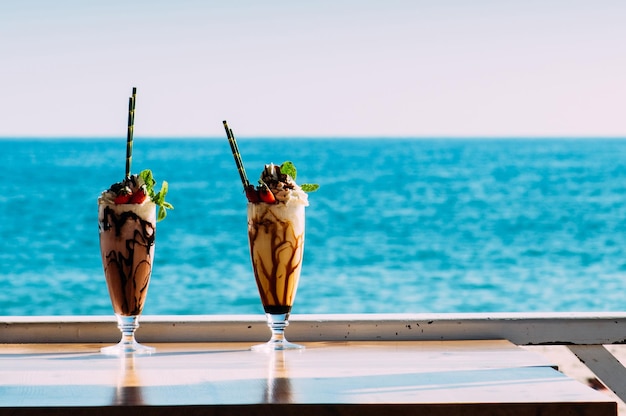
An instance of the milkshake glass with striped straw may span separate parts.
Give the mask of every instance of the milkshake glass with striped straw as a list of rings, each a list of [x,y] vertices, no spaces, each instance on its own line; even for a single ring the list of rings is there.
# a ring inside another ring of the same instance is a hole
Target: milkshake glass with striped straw
[[[134,334],[139,325],[138,320],[144,308],[151,276],[155,249],[156,223],[165,217],[167,209],[174,208],[164,200],[168,190],[168,184],[164,180],[159,193],[153,188],[156,183],[150,170],[146,169],[137,174],[131,174],[131,170],[136,92],[134,87],[132,95],[129,99],[129,108],[125,178],[120,182],[115,183],[101,193],[98,199],[98,216],[100,249],[107,288],[122,336],[118,343],[101,349],[102,353],[110,355],[141,354],[151,354],[156,349],[136,342]]]
[[[257,202],[247,204],[249,245],[253,270],[258,290],[272,335],[270,340],[264,344],[253,346],[254,350],[274,350],[299,349],[304,347],[287,341],[284,334],[295,298],[301,273],[304,249],[305,231],[305,204],[300,202],[290,204]]]
[[[265,165],[257,186],[252,185],[248,180],[234,135],[224,120],[226,132],[248,202],[247,209],[248,240],[254,277],[271,332],[271,339],[266,343],[253,346],[252,350],[276,350],[301,349],[305,347],[287,341],[284,334],[295,299],[302,268],[305,234],[305,207],[309,205],[307,192],[317,191],[318,185],[314,184],[297,185],[295,181],[297,172],[293,163],[288,161],[279,166],[272,164]]]

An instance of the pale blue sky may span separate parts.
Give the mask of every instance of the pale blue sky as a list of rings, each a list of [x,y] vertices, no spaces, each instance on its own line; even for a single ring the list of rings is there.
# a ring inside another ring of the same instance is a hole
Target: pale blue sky
[[[227,119],[239,137],[252,136],[626,136],[626,0],[501,1],[491,0],[408,0],[230,1],[22,0],[0,2],[0,136],[125,136],[127,99],[133,85],[138,88],[135,136],[222,136],[221,120]]]

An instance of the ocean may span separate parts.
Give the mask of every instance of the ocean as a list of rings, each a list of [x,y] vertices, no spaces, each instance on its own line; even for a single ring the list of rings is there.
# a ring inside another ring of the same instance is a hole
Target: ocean
[[[239,145],[248,175],[255,182],[265,163],[292,160],[298,169],[298,183],[317,182],[321,189],[309,196],[304,266],[293,313],[543,312],[625,311],[626,306],[626,139],[315,139],[239,138]],[[112,315],[99,252],[96,199],[101,191],[124,178],[126,139],[0,139],[0,315]],[[169,181],[168,201],[176,207],[157,227],[156,257],[144,314],[263,314],[251,269],[247,242],[246,201],[226,138],[196,139],[152,139],[135,136],[132,172],[151,168],[157,181]]]

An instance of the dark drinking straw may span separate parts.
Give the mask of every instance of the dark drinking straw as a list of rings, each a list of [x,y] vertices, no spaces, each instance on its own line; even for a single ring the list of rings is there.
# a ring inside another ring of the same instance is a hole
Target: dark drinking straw
[[[136,97],[136,89],[134,86],[132,90],[132,95],[129,99],[128,125],[127,134],[126,161],[126,179],[129,179],[131,174],[132,152],[133,143],[134,123],[134,117]]]

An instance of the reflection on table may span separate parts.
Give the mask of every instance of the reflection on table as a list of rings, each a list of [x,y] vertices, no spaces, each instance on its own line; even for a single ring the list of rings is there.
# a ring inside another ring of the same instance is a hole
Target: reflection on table
[[[617,415],[616,404],[602,394],[559,373],[542,357],[502,340],[485,341],[308,342],[305,350],[265,352],[249,351],[250,343],[185,343],[155,344],[157,351],[155,355],[113,357],[99,354],[100,344],[0,344],[0,415],[30,415],[42,407],[68,414],[109,414],[113,405],[117,414],[160,414],[174,406],[179,412],[184,406],[187,416],[211,409],[211,414],[232,414],[241,411],[251,414],[273,413],[306,415],[340,414],[379,414],[391,408],[395,414],[443,415],[458,412],[468,415],[502,415],[569,414],[601,416]]]

